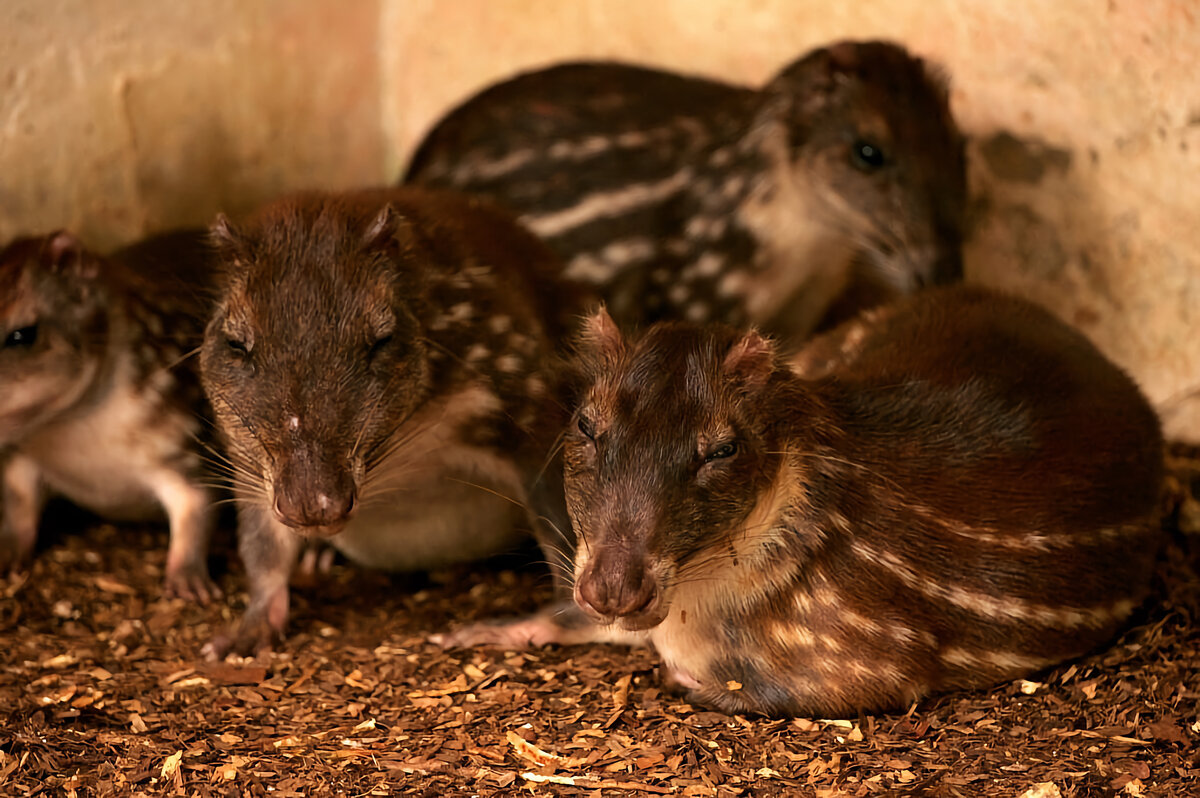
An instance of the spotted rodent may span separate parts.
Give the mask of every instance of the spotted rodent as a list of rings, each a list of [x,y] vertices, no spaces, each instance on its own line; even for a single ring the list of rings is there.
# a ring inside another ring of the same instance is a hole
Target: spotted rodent
[[[169,594],[205,601],[219,592],[208,576],[206,560],[211,498],[201,452],[206,408],[190,354],[201,341],[209,297],[206,232],[202,230],[162,234],[103,257],[89,251],[66,231],[13,241],[0,255],[0,447],[3,476],[3,519],[0,525],[0,571],[19,566],[32,554],[44,499],[57,494],[114,520],[139,520],[166,515],[171,527],[164,587]]]
[[[269,204],[236,225],[221,217],[212,228],[223,266],[222,289],[201,353],[202,378],[236,473],[234,489],[239,495],[239,548],[250,582],[250,605],[236,629],[211,641],[207,654],[246,653],[271,644],[282,634],[288,609],[288,581],[303,537],[322,539],[361,565],[398,570],[421,569],[491,554],[515,541],[519,526],[533,524],[552,561],[557,560],[555,535],[569,532],[561,490],[561,472],[546,462],[569,413],[558,396],[559,362],[554,346],[577,311],[570,293],[555,286],[559,267],[552,253],[508,216],[481,201],[443,192],[406,188],[294,195]]]
[[[597,627],[556,630],[549,614],[535,635],[528,621],[519,634],[544,642],[610,639],[653,644],[672,678],[696,702],[729,712],[831,716],[900,707],[930,692],[992,684],[1086,652],[1110,638],[1146,593],[1157,541],[1164,450],[1158,420],[1133,382],[1080,335],[1032,303],[962,286],[924,292],[829,333],[821,378],[802,379],[757,332],[664,322],[629,343],[604,313],[588,320],[581,358],[592,377],[564,443],[566,498],[577,536],[575,600]]]
[[[945,83],[938,71],[893,43],[843,42],[815,50],[785,67],[760,90],[607,61],[571,63],[522,74],[472,97],[441,120],[418,148],[405,180],[487,195],[511,208],[565,260],[567,278],[598,288],[618,324],[632,326],[665,319],[752,324],[790,343],[866,307],[922,286],[960,281],[966,174],[963,140],[951,115]]]

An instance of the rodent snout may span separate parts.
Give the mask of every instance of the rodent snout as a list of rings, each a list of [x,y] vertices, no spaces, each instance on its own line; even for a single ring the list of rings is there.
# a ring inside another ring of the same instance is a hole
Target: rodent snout
[[[658,612],[662,604],[658,581],[643,557],[627,556],[607,556],[601,551],[597,551],[577,581],[575,589],[575,601],[586,613],[605,622],[620,620],[623,628],[630,629],[646,629],[657,625],[663,618]]]
[[[356,490],[352,478],[345,470],[320,468],[306,460],[293,460],[280,471],[274,486],[274,511],[279,521],[288,526],[326,536],[330,536],[340,531],[352,514],[356,506]]]

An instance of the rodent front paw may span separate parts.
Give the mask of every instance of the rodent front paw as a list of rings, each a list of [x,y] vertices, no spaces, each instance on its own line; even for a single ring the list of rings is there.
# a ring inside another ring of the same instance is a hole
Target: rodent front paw
[[[282,632],[272,627],[265,619],[257,620],[244,617],[233,629],[215,636],[202,649],[202,656],[209,661],[218,661],[231,657],[248,657],[270,652],[276,644],[282,642]]]
[[[209,575],[206,565],[202,561],[174,568],[168,568],[164,582],[164,592],[166,596],[188,600],[204,605],[222,596],[222,591]]]
[[[559,642],[559,629],[542,616],[532,616],[515,620],[480,622],[467,625],[451,632],[431,635],[428,640],[444,648],[460,648],[480,646],[495,647],[516,650],[538,647]]]
[[[25,570],[32,559],[32,547],[23,545],[19,537],[8,533],[0,534],[0,577],[15,575]]]

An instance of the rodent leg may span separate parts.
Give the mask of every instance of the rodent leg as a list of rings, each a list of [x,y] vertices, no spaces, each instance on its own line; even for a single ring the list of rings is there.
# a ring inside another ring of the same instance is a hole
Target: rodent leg
[[[327,576],[330,572],[338,550],[323,540],[308,539],[302,541],[299,562],[291,578],[291,584],[296,587],[309,587],[317,585],[322,577]]]
[[[19,569],[28,561],[36,541],[39,519],[45,497],[41,482],[41,471],[33,460],[13,451],[4,460],[0,460],[3,488],[0,506],[0,576]]]
[[[197,601],[203,605],[222,594],[220,589],[210,578],[206,562],[211,526],[211,498],[207,490],[192,484],[181,474],[170,472],[155,485],[155,492],[169,519],[170,533],[164,588],[166,595]]]
[[[212,661],[230,655],[248,656],[269,648],[282,638],[289,607],[289,578],[297,560],[300,547],[299,537],[291,530],[271,517],[269,510],[255,506],[244,506],[239,513],[239,550],[249,581],[249,604],[241,619],[231,631],[217,636],[204,647],[204,655]]]
[[[601,627],[592,622],[573,601],[559,601],[547,606],[530,616],[514,619],[473,623],[449,633],[430,635],[430,641],[445,648],[484,646],[516,650],[549,645],[575,645],[600,642],[642,646],[649,639],[645,631],[631,632],[611,627]]]

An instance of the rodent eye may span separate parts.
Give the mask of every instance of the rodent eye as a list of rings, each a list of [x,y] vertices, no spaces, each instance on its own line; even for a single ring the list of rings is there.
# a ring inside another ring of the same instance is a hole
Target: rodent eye
[[[31,347],[36,342],[38,335],[38,329],[37,325],[31,325],[26,327],[13,330],[5,337],[4,348]]]
[[[226,344],[229,350],[238,357],[246,357],[250,354],[250,350],[245,342],[236,338],[226,337]]]
[[[368,351],[368,362],[374,361],[376,357],[392,343],[394,336],[390,334],[381,337],[375,340]]]
[[[728,459],[737,453],[738,449],[736,442],[727,442],[720,445],[708,452],[704,459],[706,463],[721,459]]]
[[[882,150],[876,145],[868,141],[859,139],[851,145],[851,160],[853,165],[861,171],[868,172],[876,170],[885,165],[886,159]]]
[[[579,432],[590,441],[595,441],[595,428],[592,422],[588,419],[581,415],[578,420],[577,425]]]

